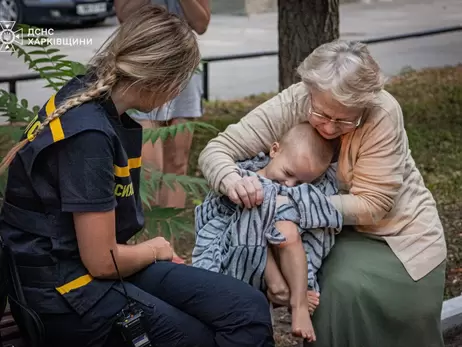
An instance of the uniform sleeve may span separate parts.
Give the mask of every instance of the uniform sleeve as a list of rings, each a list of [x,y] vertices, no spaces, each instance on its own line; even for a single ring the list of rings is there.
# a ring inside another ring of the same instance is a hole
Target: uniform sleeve
[[[116,205],[116,199],[114,195],[114,177],[113,160],[114,154],[112,145],[108,137],[100,131],[86,131],[66,140],[58,153],[58,163],[59,185],[62,210],[66,212],[102,212],[112,210]]]
[[[222,182],[225,177],[234,172],[238,172],[236,161],[247,159],[256,155],[260,152],[268,152],[272,143],[280,139],[284,133],[300,121],[301,116],[299,111],[298,104],[294,99],[294,87],[287,89],[261,105],[242,118],[238,123],[230,125],[215,138],[210,141],[201,153],[199,157],[199,166],[204,176],[214,191],[219,192],[225,192],[227,188],[222,186]]]
[[[391,115],[386,115],[371,126],[364,135],[356,164],[353,169],[353,177],[349,194],[329,196],[329,198],[336,208],[342,212],[345,225],[373,225],[382,220],[395,204],[395,198],[398,194],[404,179],[406,152],[406,146],[403,126],[393,121]]]

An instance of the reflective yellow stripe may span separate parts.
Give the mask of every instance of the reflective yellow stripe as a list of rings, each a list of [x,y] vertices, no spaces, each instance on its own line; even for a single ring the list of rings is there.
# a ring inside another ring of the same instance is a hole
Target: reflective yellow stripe
[[[60,287],[56,288],[59,293],[63,295],[73,290],[77,289],[86,285],[92,281],[93,279],[92,275],[87,274],[80,277]]]
[[[137,157],[139,158],[132,158],[128,160],[128,166],[122,167],[120,167],[116,165],[114,165],[114,175],[118,177],[129,177],[130,175],[130,170],[132,169],[141,167],[141,157]]]
[[[130,158],[128,161],[128,165],[130,169],[137,168],[141,167],[142,162],[142,158],[140,157],[136,158]]]
[[[55,142],[59,141],[65,138],[64,134],[60,119],[56,118],[49,123],[54,143]],[[46,105],[45,111],[46,110],[47,117],[50,117],[53,112],[54,112],[56,108],[55,103],[55,95],[53,95],[49,100]]]
[[[36,115],[28,125],[24,132],[25,133],[27,133],[31,128],[37,120],[38,119],[38,115]]]

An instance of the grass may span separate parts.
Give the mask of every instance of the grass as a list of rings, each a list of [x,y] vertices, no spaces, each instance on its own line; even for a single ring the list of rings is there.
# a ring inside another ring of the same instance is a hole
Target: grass
[[[405,124],[413,157],[424,178],[426,184],[435,197],[445,230],[448,250],[448,260],[445,293],[445,299],[462,294],[462,186],[461,182],[462,176],[462,65],[414,71],[409,70],[390,80],[386,89],[397,98],[402,108],[405,119]],[[251,110],[273,95],[264,94],[233,101],[206,102],[204,120],[212,124],[220,130],[224,130],[228,125],[237,121]],[[190,159],[189,174],[200,175],[197,166],[197,159],[201,150],[215,134],[201,133],[195,135]],[[289,326],[285,312],[279,312],[276,318],[278,323],[276,327],[278,346],[293,346],[297,342],[287,333]],[[191,235],[187,235],[179,245],[181,254],[189,258],[193,240]]]
[[[448,248],[448,255],[447,278],[445,293],[446,298],[460,295],[462,291],[461,277],[462,273],[462,245],[461,241],[462,231],[462,186],[461,182],[462,176],[462,65],[454,67],[439,68],[407,73],[394,79],[389,89],[397,98],[402,105],[412,154],[424,178],[426,184],[435,197],[445,230]]]

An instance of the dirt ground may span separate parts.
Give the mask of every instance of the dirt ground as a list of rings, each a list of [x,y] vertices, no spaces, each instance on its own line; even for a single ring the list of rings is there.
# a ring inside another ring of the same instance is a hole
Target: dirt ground
[[[452,330],[446,333],[445,340],[445,347],[461,347],[462,345],[462,327],[458,327],[458,328]]]

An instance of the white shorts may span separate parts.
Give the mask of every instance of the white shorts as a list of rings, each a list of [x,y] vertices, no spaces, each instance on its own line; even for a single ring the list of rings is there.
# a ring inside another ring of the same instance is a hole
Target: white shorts
[[[202,107],[202,73],[194,73],[191,79],[184,90],[174,99],[163,106],[148,113],[135,112],[130,116],[137,121],[149,120],[154,121],[166,121],[177,118],[196,118],[201,117],[203,112]]]

